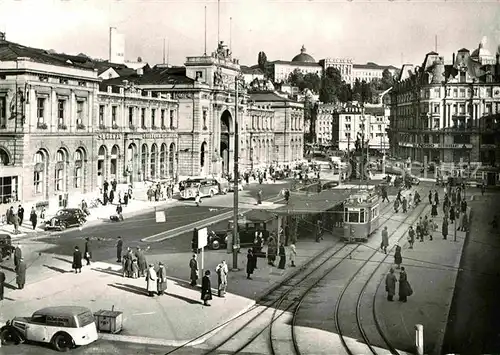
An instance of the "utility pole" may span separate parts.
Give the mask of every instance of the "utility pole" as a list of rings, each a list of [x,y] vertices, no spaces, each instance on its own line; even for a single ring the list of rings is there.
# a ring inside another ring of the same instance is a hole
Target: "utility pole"
[[[238,188],[239,182],[239,127],[238,123],[239,103],[239,81],[240,79],[237,75],[234,80],[235,80],[235,106],[234,129],[234,150],[233,154],[234,160],[234,167],[233,177],[234,181],[233,210],[233,256],[233,264],[232,271],[238,271],[238,249],[239,245],[238,226],[239,209],[238,211],[239,199],[239,192]]]

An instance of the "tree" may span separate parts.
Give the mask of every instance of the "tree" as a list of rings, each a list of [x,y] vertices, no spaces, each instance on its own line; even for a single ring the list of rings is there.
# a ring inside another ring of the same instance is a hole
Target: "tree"
[[[303,76],[304,85],[304,89],[310,89],[312,92],[317,93],[319,92],[321,85],[321,79],[317,74],[313,73],[308,73]]]
[[[388,69],[384,69],[383,74],[382,72],[382,77],[379,81],[379,89],[382,91],[384,91],[388,89],[394,85],[394,78],[392,74]]]
[[[258,66],[264,74],[266,71],[267,57],[265,53],[266,52],[260,51],[258,54]]]
[[[351,86],[344,81],[343,81],[340,86],[339,91],[337,96],[339,101],[342,102],[347,102],[352,101],[353,95],[352,91]]]
[[[325,70],[321,81],[320,97],[320,101],[324,103],[334,103],[337,101],[337,97],[339,93],[342,82],[341,75],[338,69],[333,67],[330,67]]]

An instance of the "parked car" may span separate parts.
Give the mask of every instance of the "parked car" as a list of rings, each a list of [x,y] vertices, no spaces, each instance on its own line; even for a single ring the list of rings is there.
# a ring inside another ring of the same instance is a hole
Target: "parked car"
[[[41,309],[33,313],[31,317],[16,317],[6,322],[8,323],[0,329],[0,340],[3,345],[19,344],[26,341],[49,343],[58,351],[64,352],[78,346],[88,345],[98,339],[97,329],[93,314],[88,308],[76,306],[56,306]]]
[[[58,230],[62,231],[70,227],[83,225],[86,221],[86,215],[81,209],[77,208],[65,208],[58,211],[55,216],[45,223],[45,230]]]
[[[230,192],[234,191],[234,183],[235,183],[234,179],[233,179],[228,182],[228,191]],[[240,180],[239,178],[238,183],[238,191],[242,191],[244,186],[244,183],[241,178]]]
[[[15,249],[16,248],[12,246],[12,237],[9,233],[5,233],[4,232],[0,233],[0,261],[3,261],[4,258],[10,258],[12,254]]]
[[[328,181],[322,185],[322,189],[325,190],[332,189],[338,186],[339,184],[339,182],[337,181]]]

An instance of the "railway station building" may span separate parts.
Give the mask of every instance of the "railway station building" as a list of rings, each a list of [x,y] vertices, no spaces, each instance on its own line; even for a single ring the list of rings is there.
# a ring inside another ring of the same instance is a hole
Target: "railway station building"
[[[146,180],[177,179],[188,176],[232,174],[235,147],[238,153],[241,170],[274,165],[286,165],[303,158],[303,105],[274,92],[248,92],[244,84],[240,86],[236,95],[235,82],[240,82],[240,67],[237,60],[232,58],[229,50],[221,43],[214,54],[187,58],[185,67],[171,68],[160,66],[140,68],[114,79],[104,80],[99,77],[102,65],[86,57],[63,55],[10,42],[3,35],[0,39],[0,203],[7,207],[18,202],[51,209],[78,204],[82,198],[97,192],[105,179],[130,184]],[[238,142],[234,133],[238,125]]]

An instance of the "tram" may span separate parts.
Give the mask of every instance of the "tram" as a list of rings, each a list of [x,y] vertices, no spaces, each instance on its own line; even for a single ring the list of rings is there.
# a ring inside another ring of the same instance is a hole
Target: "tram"
[[[378,193],[374,190],[369,191],[361,190],[350,196],[344,203],[344,233],[343,240],[349,242],[354,242],[361,241],[366,242],[371,234],[378,229],[380,221],[380,205]]]

